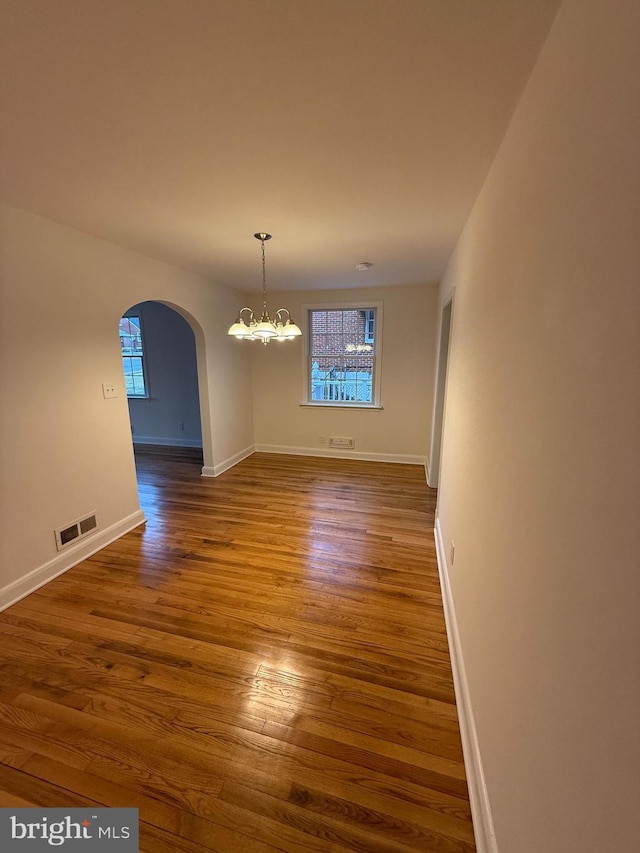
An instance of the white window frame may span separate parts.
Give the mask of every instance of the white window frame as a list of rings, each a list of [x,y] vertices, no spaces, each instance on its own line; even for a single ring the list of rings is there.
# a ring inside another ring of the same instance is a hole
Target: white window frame
[[[306,343],[302,349],[303,356],[301,406],[317,408],[337,408],[378,410],[382,409],[381,396],[383,317],[383,302],[368,301],[346,303],[336,302],[305,304],[301,306],[303,339]],[[374,309],[376,313],[373,357],[372,402],[320,400],[311,400],[311,334],[310,311],[330,311],[365,310]]]
[[[144,394],[126,394],[128,400],[141,400],[150,399],[149,385],[149,381],[147,369],[147,360],[145,336],[144,323],[141,312],[135,311],[127,311],[121,318],[134,318],[138,320],[140,324],[140,328],[142,347],[141,359],[142,361],[142,369],[145,392]],[[125,390],[126,388],[126,377],[125,379]],[[124,364],[123,366],[123,375],[124,373]]]

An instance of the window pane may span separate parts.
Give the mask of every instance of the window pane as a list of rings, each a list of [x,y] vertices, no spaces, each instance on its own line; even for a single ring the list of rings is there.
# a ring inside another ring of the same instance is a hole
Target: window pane
[[[362,402],[372,402],[373,397],[372,393],[373,385],[373,368],[372,365],[368,368],[364,366],[359,367],[357,371],[357,399]]]
[[[312,314],[312,334],[322,334],[327,332],[327,311],[314,311]]]
[[[131,360],[127,357],[123,357],[123,366],[125,379],[126,393],[128,397],[134,394],[134,386],[133,382]]]
[[[130,355],[142,353],[142,340],[140,324],[140,317],[123,317],[120,321],[120,334],[121,346],[123,355]]]

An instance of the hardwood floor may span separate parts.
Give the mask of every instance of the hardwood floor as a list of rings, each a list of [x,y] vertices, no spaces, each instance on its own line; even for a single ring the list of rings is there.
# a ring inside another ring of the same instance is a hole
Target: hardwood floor
[[[149,853],[321,851],[470,853],[475,850],[432,533],[435,498],[418,466],[255,454],[216,479],[201,479],[197,452],[150,450],[138,453],[140,497],[149,521],[0,615],[0,806],[139,806],[142,851]]]

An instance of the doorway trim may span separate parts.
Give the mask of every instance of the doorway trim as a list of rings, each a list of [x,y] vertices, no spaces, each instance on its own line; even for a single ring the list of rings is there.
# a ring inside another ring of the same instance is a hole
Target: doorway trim
[[[441,313],[438,347],[438,360],[436,372],[436,385],[434,397],[434,410],[432,424],[430,456],[430,464],[428,474],[428,486],[438,488],[442,455],[442,441],[444,426],[447,380],[452,324],[454,294],[444,304]]]

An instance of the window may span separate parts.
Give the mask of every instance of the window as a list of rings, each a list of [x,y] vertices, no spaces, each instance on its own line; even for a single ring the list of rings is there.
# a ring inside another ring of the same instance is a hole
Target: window
[[[144,358],[141,320],[139,315],[128,315],[120,319],[119,330],[127,397],[148,397],[148,392],[144,369]]]
[[[337,308],[325,306],[308,306],[308,319],[306,381],[305,403],[312,405],[333,405],[359,407],[379,407],[379,372],[378,368],[382,304],[373,306],[348,306]]]
[[[365,316],[365,320],[364,343],[374,344],[375,334],[375,309],[366,309],[364,312]]]

